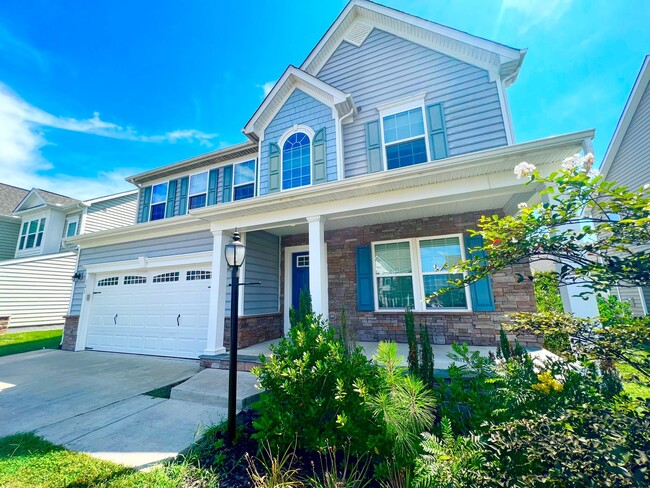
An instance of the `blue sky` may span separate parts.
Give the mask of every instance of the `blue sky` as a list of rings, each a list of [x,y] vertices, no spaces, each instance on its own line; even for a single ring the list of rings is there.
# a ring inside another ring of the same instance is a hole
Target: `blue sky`
[[[263,99],[264,93],[290,64],[299,65],[347,3],[339,0],[322,2],[268,1],[227,2],[215,1],[69,1],[29,0],[0,3],[0,181],[29,188],[35,186],[83,199],[129,189],[125,176],[244,141],[241,129]],[[517,142],[595,127],[596,160],[601,160],[645,55],[650,53],[650,3],[646,0],[416,0],[383,0],[387,5],[476,35],[529,51],[518,80],[508,91]]]

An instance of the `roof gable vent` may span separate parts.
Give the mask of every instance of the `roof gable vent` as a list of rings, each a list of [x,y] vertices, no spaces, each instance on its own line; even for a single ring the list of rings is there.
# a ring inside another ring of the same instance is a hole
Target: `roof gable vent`
[[[367,38],[373,28],[371,25],[361,22],[355,22],[350,28],[343,39],[357,47],[360,47]]]

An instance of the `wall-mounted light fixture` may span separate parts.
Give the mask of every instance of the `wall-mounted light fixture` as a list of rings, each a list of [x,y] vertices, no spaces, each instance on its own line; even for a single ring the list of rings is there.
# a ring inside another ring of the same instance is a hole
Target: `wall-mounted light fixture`
[[[83,272],[79,271],[77,271],[71,278],[74,283],[77,283],[84,280],[84,276]]]

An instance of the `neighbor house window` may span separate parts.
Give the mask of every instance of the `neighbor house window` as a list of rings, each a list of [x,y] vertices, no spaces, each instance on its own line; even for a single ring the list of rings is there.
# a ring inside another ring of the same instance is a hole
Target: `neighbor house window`
[[[441,289],[447,287],[452,280],[461,279],[463,274],[449,273],[449,268],[464,258],[461,235],[433,237],[374,243],[373,250],[376,302],[378,309],[403,309],[408,307],[417,311],[434,310],[468,310],[468,289],[464,287],[447,292],[430,301],[425,299]]]
[[[255,193],[255,183],[256,161],[254,160],[234,164],[234,178],[233,182],[234,190],[234,200],[240,200],[253,197]]]
[[[65,236],[66,237],[72,237],[77,235],[77,232],[79,220],[78,218],[74,218],[76,219],[71,219],[67,221]]]
[[[208,172],[201,173],[190,176],[189,185],[189,209],[200,208],[206,206],[207,196],[208,176]]]
[[[382,120],[385,151],[386,156],[387,168],[392,169],[403,167],[425,162],[428,160],[423,107],[419,107],[384,116]]]
[[[282,188],[286,190],[292,188],[308,185],[311,183],[311,142],[309,136],[302,132],[298,132],[291,135],[284,143],[282,149]]]
[[[42,218],[26,222],[24,222],[21,229],[21,233],[19,243],[19,250],[37,248],[41,246],[45,226],[46,218]]]
[[[166,181],[165,183],[154,185],[152,190],[151,203],[151,215],[150,220],[157,220],[165,218],[165,211],[167,196],[168,187],[168,183]]]

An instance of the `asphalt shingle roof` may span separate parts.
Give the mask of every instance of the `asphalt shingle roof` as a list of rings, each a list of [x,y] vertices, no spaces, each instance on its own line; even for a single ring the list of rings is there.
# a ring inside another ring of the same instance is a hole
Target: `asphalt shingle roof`
[[[13,211],[16,207],[26,196],[29,192],[29,190],[24,189],[13,186],[0,183],[0,215],[11,216]]]

